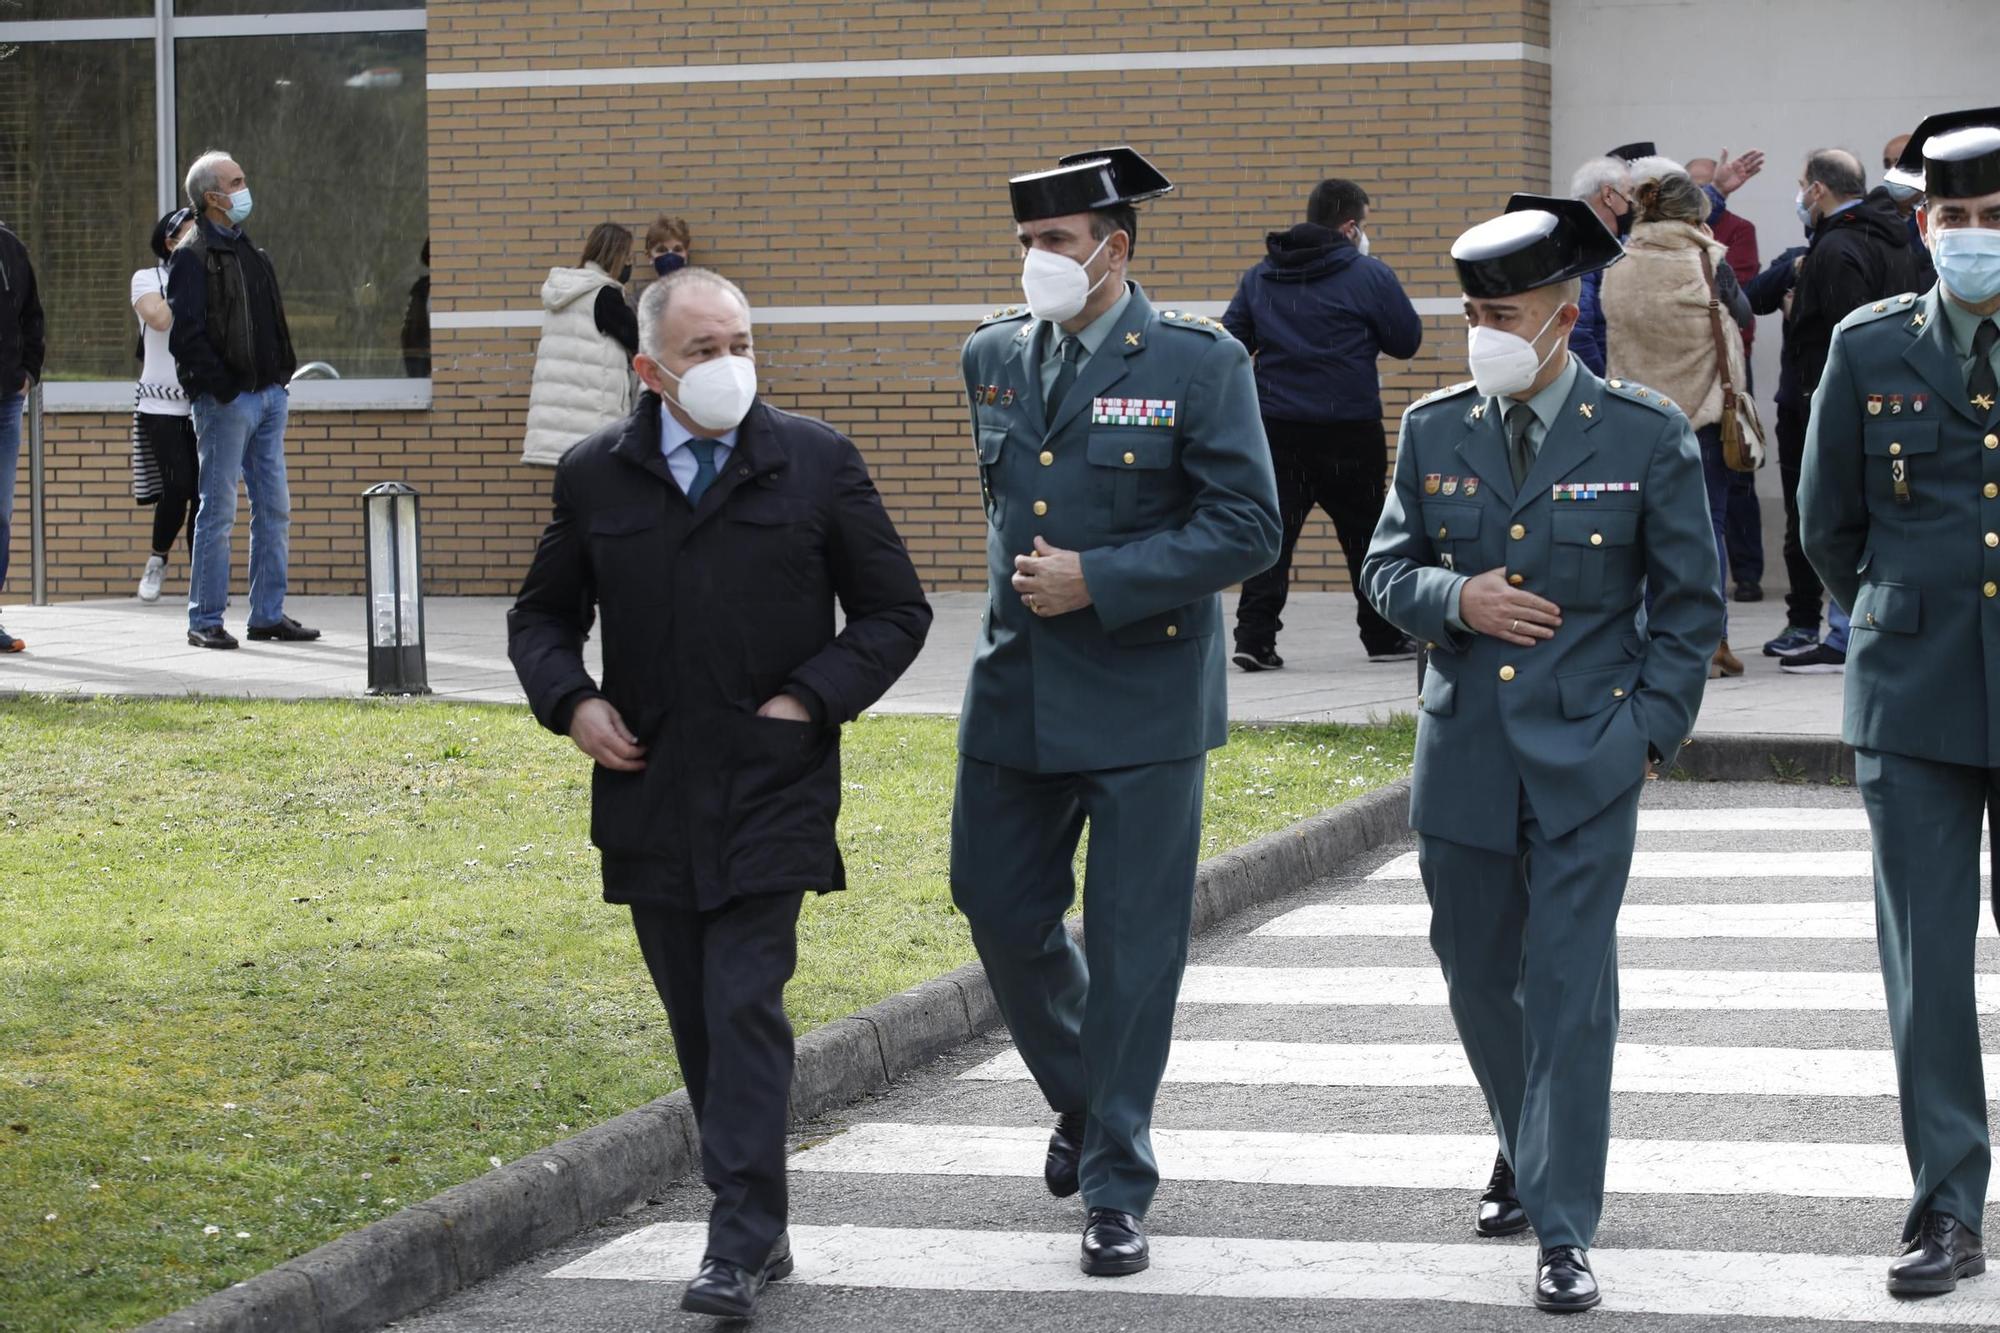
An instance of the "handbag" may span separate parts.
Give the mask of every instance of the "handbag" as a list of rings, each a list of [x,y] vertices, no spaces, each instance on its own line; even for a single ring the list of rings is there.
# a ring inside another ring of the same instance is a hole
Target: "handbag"
[[[1712,259],[1705,248],[1697,248],[1709,293],[1708,312],[1723,394],[1720,427],[1724,465],[1732,471],[1753,472],[1764,466],[1767,456],[1765,432],[1754,401],[1737,390],[1731,378],[1717,282]]]

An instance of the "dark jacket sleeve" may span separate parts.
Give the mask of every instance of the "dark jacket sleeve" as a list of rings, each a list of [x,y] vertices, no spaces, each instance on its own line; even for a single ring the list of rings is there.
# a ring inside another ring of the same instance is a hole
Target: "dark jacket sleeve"
[[[1807,253],[1806,247],[1801,246],[1788,249],[1776,258],[1745,286],[1745,293],[1753,313],[1759,315],[1771,314],[1781,310],[1785,294],[1792,290],[1796,276],[1796,261]]]
[[[207,330],[207,281],[202,247],[190,246],[175,250],[168,263],[166,298],[174,320],[169,332],[169,344],[182,386],[191,398],[207,394],[226,404],[237,396],[232,379]]]
[[[1642,490],[1644,544],[1648,588],[1647,637],[1639,684],[1631,702],[1652,749],[1665,767],[1673,764],[1692,729],[1705,687],[1709,665],[1723,632],[1724,606],[1700,452],[1688,419],[1677,411],[1661,423]]]
[[[1605,321],[1600,300],[1600,273],[1586,274],[1582,280],[1578,320],[1571,332],[1568,346],[1591,371],[1601,377],[1606,373]]]
[[[1864,474],[1862,411],[1845,347],[1845,331],[1836,330],[1817,389],[1813,392],[1797,498],[1801,548],[1833,599],[1844,609],[1852,609],[1860,584],[1859,568],[1869,540],[1870,522]]]
[[[1400,424],[1393,478],[1380,519],[1370,541],[1361,579],[1370,603],[1386,619],[1410,635],[1462,651],[1474,640],[1474,634],[1452,628],[1448,620],[1466,576],[1441,567],[1422,518],[1416,447],[1412,440],[1412,413],[1406,412]]]
[[[636,313],[625,299],[621,288],[606,286],[599,289],[593,310],[596,327],[600,333],[617,341],[629,355],[636,355],[638,348],[638,330]]]
[[[831,520],[826,556],[845,622],[837,637],[793,672],[787,688],[803,687],[823,706],[822,723],[837,726],[852,720],[878,700],[913,663],[925,640],[933,616],[906,547],[888,515],[857,448],[843,437],[828,502]]]
[[[1735,274],[1728,265],[1724,264],[1716,269],[1718,299],[1726,312],[1739,328],[1749,328],[1754,320],[1754,316]]]
[[[1080,553],[1084,578],[1101,624],[1110,632],[1214,594],[1270,568],[1279,554],[1281,528],[1273,465],[1261,418],[1253,373],[1244,346],[1230,339],[1212,339],[1188,384],[1188,431],[1180,460],[1193,491],[1190,516],[1183,527],[1157,532],[1125,545],[1100,547]]]
[[[44,312],[39,297],[37,277],[24,247],[21,253],[20,273],[13,277],[23,279],[23,294],[19,309],[20,353],[22,370],[37,382],[41,381],[46,351],[46,330]],[[0,392],[12,392],[16,386],[0,386]]]
[[[1421,319],[1393,271],[1387,265],[1377,261],[1368,265],[1374,294],[1367,305],[1369,321],[1383,352],[1396,359],[1407,360],[1413,358],[1420,348],[1422,337]]]
[[[508,653],[537,721],[553,732],[566,735],[577,704],[600,693],[583,662],[583,645],[594,619],[595,588],[585,538],[569,500],[565,468],[559,466],[554,480],[554,513],[539,541],[516,602],[508,613]]]
[[[1253,355],[1259,350],[1254,319],[1251,289],[1257,271],[1254,267],[1243,276],[1221,320],[1225,328]]]

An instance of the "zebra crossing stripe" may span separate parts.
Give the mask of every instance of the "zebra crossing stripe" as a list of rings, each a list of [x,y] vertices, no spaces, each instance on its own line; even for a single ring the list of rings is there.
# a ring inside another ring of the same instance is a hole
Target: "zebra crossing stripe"
[[[1857,1097],[1897,1095],[1895,1071],[1890,1051],[1724,1046],[1678,1046],[1619,1043],[1615,1054],[1613,1093],[1702,1094],[1724,1096]],[[1240,1086],[1475,1087],[1475,1080],[1457,1043],[1354,1044],[1208,1040],[1175,1041],[1165,1076],[1166,1083]],[[1029,1077],[1018,1051],[1010,1049],[958,1076],[974,1081],[1022,1081]]]
[[[1885,1008],[1884,988],[1878,972],[1716,971],[1626,967],[1619,971],[1619,1001],[1622,1010],[1811,1010],[1880,1012]],[[1448,1002],[1444,980],[1436,967],[1298,967],[1200,966],[1187,968],[1180,995],[1181,1004],[1297,1006],[1443,1006]],[[2000,977],[1977,976],[1980,1012],[2000,1012]]]
[[[1666,939],[1741,938],[1797,940],[1875,940],[1875,912],[1873,900],[1770,903],[1625,904],[1620,913],[1617,930],[1621,939],[1653,938]],[[1425,937],[1429,933],[1431,914],[1428,905],[1419,904],[1313,904],[1284,914],[1250,932],[1255,938],[1361,937]],[[1979,911],[1976,928],[1981,938],[1996,938],[1996,929],[1989,914]]]
[[[1638,832],[1663,832],[1868,832],[1870,827],[1865,810],[1859,807],[1780,807],[1706,808],[1643,808],[1638,815]]]
[[[1634,853],[1629,879],[1675,879],[1708,881],[1738,879],[1859,879],[1873,882],[1872,852],[1864,848],[1805,851],[1642,851]],[[1413,851],[1396,857],[1367,876],[1371,880],[1418,880],[1420,875],[1417,853]]]
[[[1314,1187],[1476,1191],[1493,1166],[1493,1135],[1315,1133],[1155,1128],[1151,1137],[1164,1180]],[[1610,1146],[1605,1189],[1613,1194],[1906,1199],[1911,1188],[1904,1150],[1897,1144],[1645,1140],[1613,1139]],[[1048,1132],[1046,1127],[890,1123],[864,1123],[791,1157],[791,1169],[806,1173],[1039,1178]]]
[[[790,1232],[798,1269],[763,1297],[774,1310],[785,1309],[788,1289],[801,1286],[913,1291],[1071,1293],[1098,1298],[1182,1296],[1327,1301],[1452,1302],[1522,1308],[1532,1276],[1533,1248],[1513,1245],[1338,1242],[1153,1235],[1153,1266],[1145,1273],[1113,1280],[1082,1276],[1077,1265],[1077,1233],[918,1229],[859,1226],[793,1226]],[[1922,1302],[1898,1302],[1883,1290],[1883,1256],[1596,1249],[1591,1260],[1605,1287],[1604,1311],[1874,1323],[1903,1326],[2000,1327],[2000,1281],[1969,1280],[1954,1294]],[[706,1227],[699,1223],[662,1223],[636,1230],[549,1274],[551,1278],[679,1283],[694,1275],[706,1243]]]

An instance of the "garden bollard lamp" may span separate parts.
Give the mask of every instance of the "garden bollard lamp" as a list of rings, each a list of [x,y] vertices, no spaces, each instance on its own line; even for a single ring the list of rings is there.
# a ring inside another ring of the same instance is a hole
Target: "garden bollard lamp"
[[[420,539],[419,492],[401,482],[384,482],[363,492],[368,648],[368,693],[378,695],[418,695],[430,693],[425,664],[419,550]]]

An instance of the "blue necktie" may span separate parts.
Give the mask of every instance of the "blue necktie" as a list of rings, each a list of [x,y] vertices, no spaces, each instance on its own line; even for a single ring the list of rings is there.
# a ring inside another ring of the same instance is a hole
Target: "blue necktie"
[[[715,459],[719,444],[716,440],[695,438],[687,441],[687,448],[696,456],[697,470],[687,489],[687,497],[691,505],[698,504],[705,493],[718,476]]]

